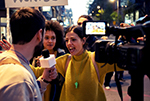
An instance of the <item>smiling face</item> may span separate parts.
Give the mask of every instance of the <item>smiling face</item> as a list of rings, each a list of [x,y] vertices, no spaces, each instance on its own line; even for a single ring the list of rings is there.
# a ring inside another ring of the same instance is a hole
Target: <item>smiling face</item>
[[[70,33],[69,31],[66,35],[66,39],[65,37],[66,43],[66,45],[71,55],[81,55],[84,51],[83,45],[85,44],[86,40],[85,36],[82,40],[76,33],[75,34],[72,30]]]
[[[56,36],[54,32],[55,31],[51,31],[47,30],[45,34],[43,42],[44,48],[50,50],[48,51],[53,51],[54,46],[55,48],[56,40]]]

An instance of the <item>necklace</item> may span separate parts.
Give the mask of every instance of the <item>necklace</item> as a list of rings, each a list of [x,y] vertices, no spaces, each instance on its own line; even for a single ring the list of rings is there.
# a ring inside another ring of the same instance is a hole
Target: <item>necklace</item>
[[[80,71],[81,73],[81,68],[83,61],[83,55],[82,53],[82,57],[81,64],[79,69],[78,78],[75,74],[76,83],[75,81],[75,88],[77,89],[79,85],[78,81],[79,75]],[[75,71],[77,75],[77,70],[75,70]],[[74,60],[74,59],[73,58],[73,60]]]

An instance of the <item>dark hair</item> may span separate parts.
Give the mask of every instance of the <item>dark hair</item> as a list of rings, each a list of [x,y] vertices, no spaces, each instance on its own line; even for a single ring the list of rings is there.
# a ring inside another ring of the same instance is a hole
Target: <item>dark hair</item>
[[[54,31],[54,32],[56,36],[56,42],[55,46],[53,50],[55,51],[59,48],[62,48],[63,50],[64,46],[64,30],[62,26],[60,25],[58,21],[54,21],[50,20],[51,21],[46,21],[46,26],[45,24],[46,32],[48,30],[53,31]]]
[[[45,24],[45,19],[43,15],[37,10],[32,8],[22,8],[18,10],[11,16],[10,23],[10,27],[12,35],[12,43],[15,44],[24,44],[30,42],[35,35],[38,31],[39,30],[44,28]]]
[[[83,33],[83,28],[79,26],[72,26],[70,27],[66,30],[65,35],[69,32],[73,31],[75,33],[82,39],[87,36]],[[88,44],[87,45],[87,41],[83,46],[84,49],[86,49]]]
[[[81,15],[78,20],[81,18],[87,18],[89,22],[90,21],[93,21],[93,18],[91,16],[87,15]]]
[[[51,20],[50,21],[46,21],[45,23],[45,27],[46,31],[51,30],[52,32],[53,30],[56,36],[56,42],[55,46],[53,50],[55,51],[59,48],[60,48],[64,49],[65,47],[64,40],[63,35],[64,37],[64,32],[63,27],[58,23],[60,22],[55,21],[55,22]],[[43,42],[42,40],[39,44],[39,46],[38,44],[35,48],[36,52],[35,50],[33,57],[30,61],[31,65],[32,64],[34,56],[35,57],[40,56],[43,49],[44,49]]]

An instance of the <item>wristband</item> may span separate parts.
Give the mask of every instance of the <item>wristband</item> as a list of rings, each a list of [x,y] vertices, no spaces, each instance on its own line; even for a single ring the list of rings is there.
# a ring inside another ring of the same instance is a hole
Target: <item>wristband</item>
[[[46,83],[52,83],[48,81],[43,78],[41,79]]]

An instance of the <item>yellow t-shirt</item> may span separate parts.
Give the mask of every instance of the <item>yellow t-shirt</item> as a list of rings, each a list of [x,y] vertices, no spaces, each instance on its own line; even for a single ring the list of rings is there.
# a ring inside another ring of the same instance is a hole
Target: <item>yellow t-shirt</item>
[[[98,80],[97,74],[95,68],[91,59],[91,52],[87,51],[84,52],[84,53],[78,56],[72,56],[67,69],[65,73],[65,66],[67,59],[67,57],[70,55],[68,54],[61,56],[56,59],[56,67],[58,71],[65,79],[64,85],[63,85],[60,98],[60,101],[106,101],[106,99],[104,91],[102,87],[106,73],[113,71],[114,71],[114,65],[108,65],[110,64],[105,65],[102,69],[101,67],[104,63],[96,63],[99,69],[100,79],[100,83]],[[78,88],[75,87],[75,82],[78,82]],[[122,70],[117,67],[117,71]]]

